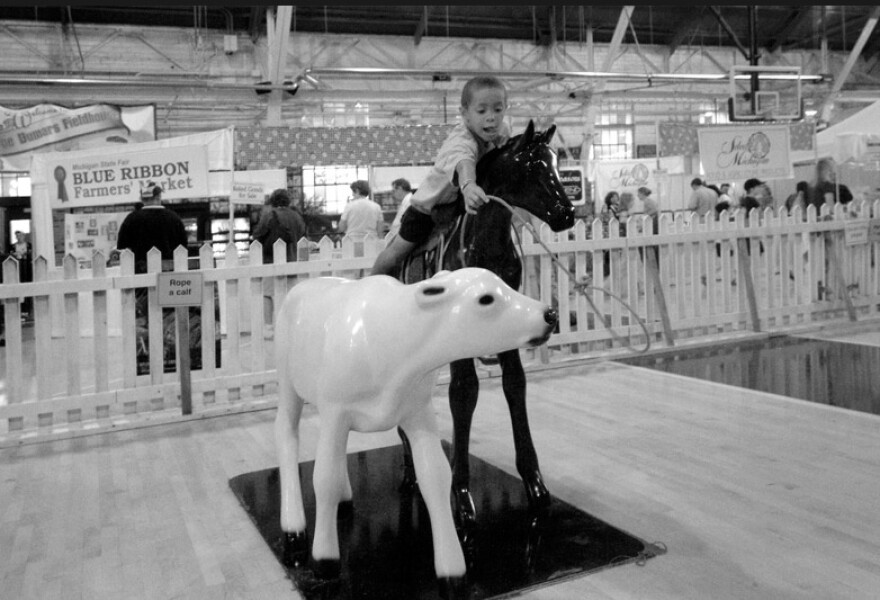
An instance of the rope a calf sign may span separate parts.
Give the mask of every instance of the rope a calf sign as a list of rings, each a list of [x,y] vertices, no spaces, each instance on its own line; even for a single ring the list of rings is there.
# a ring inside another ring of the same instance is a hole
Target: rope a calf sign
[[[189,306],[201,306],[204,274],[199,272],[168,272],[157,274],[157,281],[158,303],[160,307],[174,307],[176,324],[176,354],[181,385],[181,406],[183,416],[192,414],[189,324]]]

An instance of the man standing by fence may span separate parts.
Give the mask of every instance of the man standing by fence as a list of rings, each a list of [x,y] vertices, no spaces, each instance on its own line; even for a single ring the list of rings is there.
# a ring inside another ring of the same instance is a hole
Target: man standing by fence
[[[163,271],[173,271],[173,252],[179,246],[187,247],[187,236],[184,224],[178,215],[161,204],[162,187],[149,181],[140,193],[144,208],[136,209],[127,215],[120,226],[116,246],[120,250],[128,249],[134,253],[135,273],[147,273],[147,253],[154,247],[161,251]],[[148,288],[135,288],[136,351],[138,374],[149,374]],[[165,343],[164,358],[166,372],[174,369],[174,348],[172,343]],[[173,309],[165,309],[163,313],[164,330],[172,332],[170,337],[173,341]]]
[[[129,249],[134,253],[135,263],[135,273],[147,273],[147,254],[151,248],[156,247],[162,254],[163,271],[173,270],[173,252],[180,245],[187,247],[187,234],[181,218],[174,212],[161,205],[162,187],[152,182],[148,182],[140,194],[144,205],[142,209],[133,211],[126,216],[120,227],[117,240],[118,250]]]

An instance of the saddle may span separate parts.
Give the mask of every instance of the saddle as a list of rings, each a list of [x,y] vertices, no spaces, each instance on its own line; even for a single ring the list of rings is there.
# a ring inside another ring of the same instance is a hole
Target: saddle
[[[411,283],[431,277],[443,268],[443,255],[452,236],[456,235],[465,214],[464,203],[460,200],[453,203],[437,205],[432,208],[431,215],[434,222],[434,228],[427,241],[414,248],[410,254],[404,261],[401,267],[400,278],[404,283]]]

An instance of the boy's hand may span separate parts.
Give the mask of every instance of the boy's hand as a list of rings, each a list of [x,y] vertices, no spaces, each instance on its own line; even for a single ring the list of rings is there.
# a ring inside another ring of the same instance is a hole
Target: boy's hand
[[[461,189],[464,199],[465,207],[467,214],[475,215],[480,207],[489,201],[485,193],[480,186],[473,182],[469,182]]]

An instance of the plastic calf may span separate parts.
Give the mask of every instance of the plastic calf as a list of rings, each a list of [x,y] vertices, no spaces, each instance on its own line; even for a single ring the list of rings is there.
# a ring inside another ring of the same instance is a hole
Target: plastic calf
[[[316,521],[311,555],[316,572],[324,578],[338,575],[340,551],[336,524],[339,501],[351,499],[352,493],[346,466],[346,448],[349,431],[372,432],[401,427],[410,439],[420,492],[428,510],[432,529],[436,574],[443,587],[459,587],[467,569],[454,525],[450,503],[451,472],[441,446],[430,397],[440,368],[454,360],[545,343],[557,321],[554,309],[514,291],[489,270],[465,267],[409,286],[383,274],[356,280],[329,277],[312,279],[297,284],[289,293],[280,310],[275,334],[279,383],[279,405],[274,429],[280,465],[281,526],[291,544],[305,548],[306,524],[299,477],[299,420],[305,399],[317,406],[320,416],[313,482],[316,498]]]

